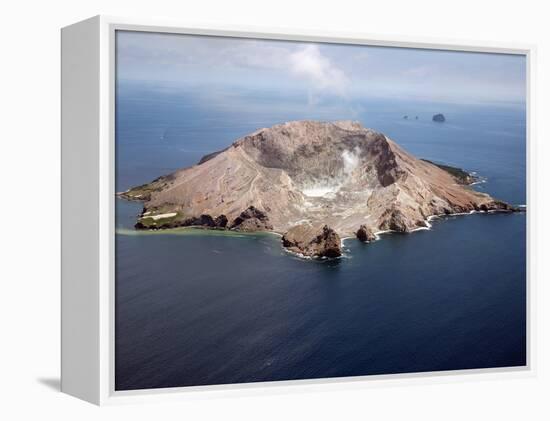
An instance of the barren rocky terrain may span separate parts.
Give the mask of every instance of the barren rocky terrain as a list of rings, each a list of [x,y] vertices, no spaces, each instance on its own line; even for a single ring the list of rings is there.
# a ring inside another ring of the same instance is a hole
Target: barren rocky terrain
[[[337,256],[339,252],[334,249],[335,238],[354,236],[368,242],[380,231],[410,232],[426,226],[429,216],[478,211],[496,211],[511,212],[517,209],[488,195],[469,188],[472,178],[458,169],[415,158],[384,135],[352,121],[325,122],[295,121],[261,129],[237,140],[226,149],[205,156],[198,164],[159,178],[146,185],[138,186],[120,194],[124,199],[144,201],[143,212],[136,224],[137,229],[158,229],[191,226],[248,231],[273,231],[285,235],[289,249],[308,256]]]

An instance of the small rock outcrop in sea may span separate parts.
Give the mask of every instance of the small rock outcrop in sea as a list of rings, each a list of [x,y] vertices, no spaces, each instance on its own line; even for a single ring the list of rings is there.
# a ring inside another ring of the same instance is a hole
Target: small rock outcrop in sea
[[[283,246],[290,251],[309,257],[320,257],[335,258],[342,255],[341,240],[338,234],[331,228],[326,225],[312,224],[304,223],[295,226],[285,233],[282,239]]]
[[[234,230],[250,232],[259,231],[268,231],[273,229],[272,225],[269,221],[267,214],[253,206],[250,206],[239,215],[233,222],[230,227],[230,229]]]
[[[370,242],[376,240],[376,236],[372,230],[373,229],[371,229],[365,225],[361,225],[359,229],[357,230],[356,235],[357,239],[363,242]]]
[[[433,115],[432,120],[435,122],[445,122],[445,120],[446,120],[444,115],[440,113]]]

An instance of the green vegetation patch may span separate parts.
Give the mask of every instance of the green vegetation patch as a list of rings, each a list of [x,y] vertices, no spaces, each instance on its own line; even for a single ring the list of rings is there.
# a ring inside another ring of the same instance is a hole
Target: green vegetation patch
[[[161,187],[157,185],[151,184],[145,184],[133,188],[121,194],[121,196],[127,199],[132,200],[144,200],[142,201],[150,200],[151,194],[153,192],[160,191]]]
[[[121,193],[120,196],[128,200],[148,201],[151,197],[151,193],[160,191],[167,186],[171,176],[161,176],[154,180],[150,183],[145,184],[134,187],[125,192]]]
[[[452,175],[460,184],[468,185],[473,183],[477,179],[466,171],[460,168],[437,163],[426,159],[421,160],[436,166]]]

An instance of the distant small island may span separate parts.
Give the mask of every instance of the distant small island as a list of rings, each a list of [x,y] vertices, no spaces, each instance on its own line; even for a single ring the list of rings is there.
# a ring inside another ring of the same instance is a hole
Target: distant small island
[[[446,120],[444,115],[440,113],[433,115],[432,120],[435,122],[445,122]]]
[[[305,257],[339,257],[342,253],[342,238],[355,237],[364,242],[371,242],[384,232],[410,233],[430,226],[428,219],[434,216],[478,212],[513,212],[521,210],[468,187],[477,179],[464,170],[412,156],[383,134],[351,121],[326,122],[308,121],[294,121],[259,130],[241,138],[225,149],[206,155],[196,164],[119,194],[121,198],[144,202],[144,207],[135,225],[135,229],[154,230],[184,227],[195,227],[246,232],[270,231],[280,234],[284,248]]]

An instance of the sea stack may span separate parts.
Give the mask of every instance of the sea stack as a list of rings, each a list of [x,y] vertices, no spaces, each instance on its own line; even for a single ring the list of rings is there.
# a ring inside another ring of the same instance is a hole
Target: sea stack
[[[356,235],[357,239],[363,242],[370,242],[376,240],[376,236],[372,230],[372,229],[368,227],[365,225],[361,225],[359,229],[357,230]]]
[[[326,225],[303,223],[293,227],[284,234],[282,241],[284,247],[291,251],[307,257],[319,257],[334,258],[342,255],[341,244],[341,240],[338,234],[331,228]]]
[[[445,120],[446,120],[444,115],[440,113],[433,115],[432,120],[435,122],[445,122]]]

